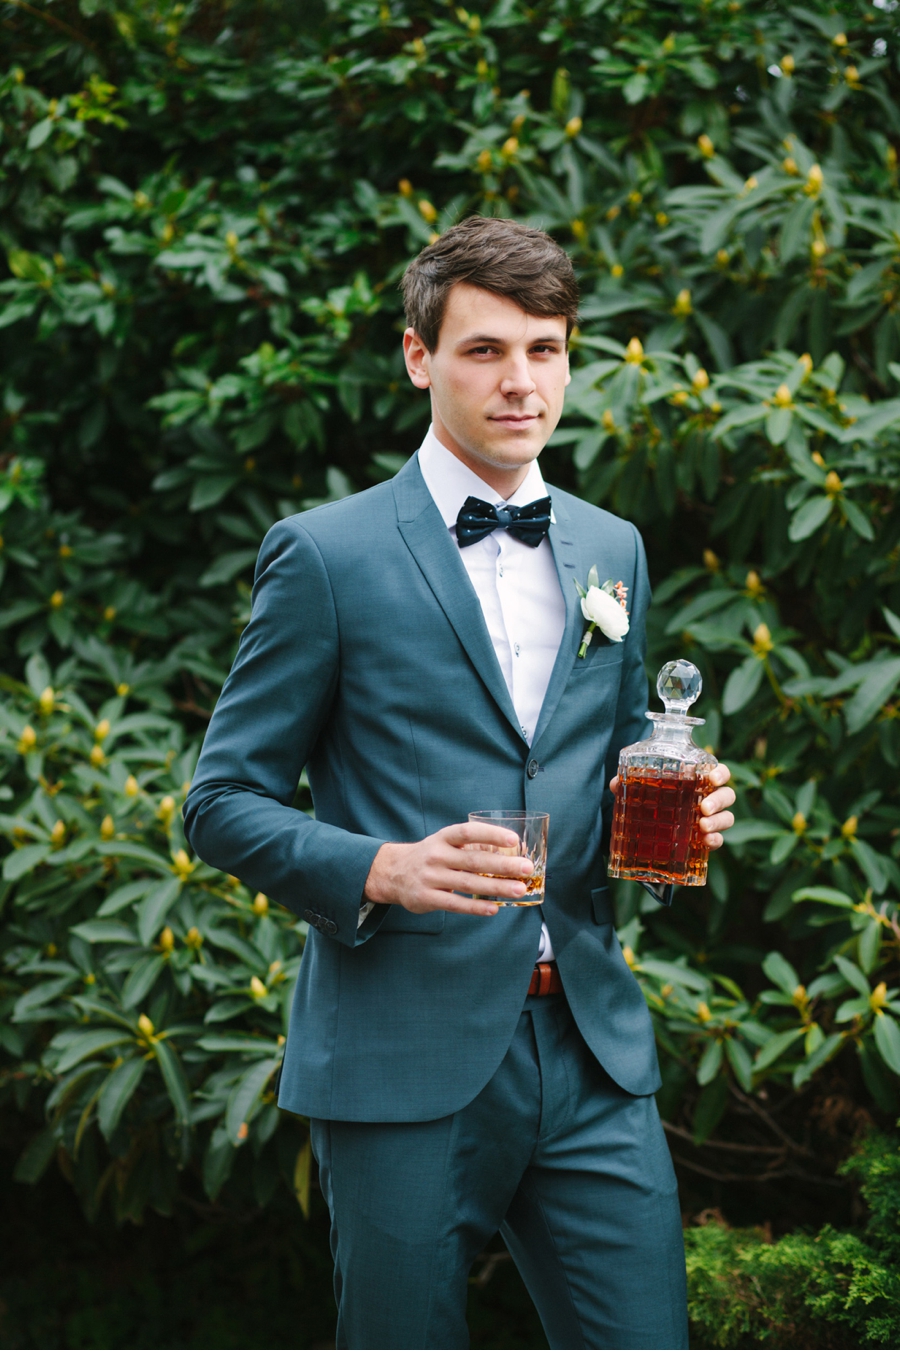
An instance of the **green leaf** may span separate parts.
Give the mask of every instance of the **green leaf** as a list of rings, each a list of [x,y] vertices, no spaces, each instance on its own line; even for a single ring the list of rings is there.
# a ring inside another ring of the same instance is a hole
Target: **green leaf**
[[[877,893],[883,893],[887,885],[887,869],[886,865],[875,851],[865,842],[854,838],[850,843],[851,851],[861,868],[870,887]]]
[[[693,1124],[695,1145],[702,1145],[717,1127],[723,1116],[728,1102],[729,1092],[728,1081],[726,1075],[720,1075],[701,1091],[695,1108]]]
[[[162,1037],[152,1045],[170,1099],[174,1109],[177,1123],[184,1129],[188,1128],[191,1122],[190,1089],[177,1053],[173,1046]]]
[[[104,1083],[98,1099],[98,1124],[103,1137],[108,1141],[118,1125],[122,1114],[138,1088],[148,1065],[147,1060],[142,1057],[134,1057],[125,1061],[111,1072]]]
[[[875,536],[874,529],[869,519],[858,505],[848,498],[844,498],[842,505],[847,520],[853,530],[863,539],[871,542]]]
[[[168,912],[179,896],[182,886],[182,880],[178,877],[172,877],[158,884],[146,896],[138,909],[138,931],[142,945],[148,945],[153,937],[158,933]]]
[[[36,1013],[53,1002],[79,978],[80,974],[74,968],[71,973],[36,985],[18,998],[13,1009],[12,1018],[13,1022],[28,1022],[36,1017]]]
[[[49,844],[41,844],[21,847],[6,857],[3,864],[3,878],[10,882],[15,881],[29,873],[50,856],[51,848]]]
[[[723,1043],[717,1039],[710,1039],[702,1056],[697,1071],[697,1081],[701,1086],[705,1086],[718,1074],[723,1058]]]
[[[862,971],[867,975],[873,972],[878,962],[881,939],[881,927],[878,921],[873,919],[865,928],[859,937],[858,946],[859,965]]]
[[[753,1067],[752,1060],[748,1051],[736,1038],[732,1037],[725,1041],[725,1050],[730,1064],[741,1087],[749,1094],[753,1088]]]
[[[241,1139],[238,1135],[244,1123],[248,1122],[260,1096],[281,1062],[281,1057],[271,1057],[256,1063],[247,1070],[232,1090],[226,1110],[226,1128],[229,1140],[235,1145],[239,1144]]]
[[[876,664],[851,698],[844,706],[844,715],[849,733],[853,734],[859,731],[874,718],[893,693],[900,681],[900,658],[892,658]]]
[[[240,572],[252,568],[255,563],[258,553],[257,549],[245,549],[225,553],[219,556],[216,560],[202,575],[199,581],[199,587],[206,588],[229,582]]]
[[[29,132],[26,141],[26,148],[30,151],[40,148],[53,132],[54,120],[48,117],[34,123]]]
[[[711,983],[704,975],[689,969],[683,968],[677,965],[659,960],[648,959],[642,961],[639,966],[639,971],[654,977],[665,983],[669,983],[702,993],[708,992]]]
[[[754,1070],[759,1071],[764,1069],[780,1059],[787,1050],[805,1033],[802,1026],[775,1035],[761,1048],[754,1062]]]
[[[877,1049],[884,1062],[895,1074],[900,1075],[900,1026],[894,1018],[880,1010],[876,1015],[874,1023],[874,1036]]]
[[[127,1010],[137,1008],[151,989],[165,966],[167,960],[161,955],[147,957],[139,961],[130,972],[122,990],[121,999],[123,1007]]]
[[[781,865],[796,848],[799,842],[799,838],[794,831],[786,832],[779,838],[774,841],[770,853],[770,861],[773,866]]]
[[[146,894],[154,884],[154,879],[139,879],[116,889],[106,898],[97,911],[97,917],[105,917],[116,913]]]
[[[736,714],[750,702],[759,688],[765,672],[764,664],[755,654],[751,654],[736,668],[731,671],[724,687],[722,704],[723,714]]]
[[[106,857],[134,859],[154,869],[158,872],[167,876],[171,877],[171,865],[166,858],[147,848],[136,843],[121,841],[99,841],[95,848],[97,854]]]
[[[840,1050],[845,1040],[841,1034],[832,1034],[821,1043],[795,1070],[792,1077],[794,1088],[798,1089],[810,1079],[815,1073]]]
[[[831,514],[833,503],[830,497],[817,495],[806,500],[793,515],[788,531],[789,540],[799,542],[810,537],[821,527]]]
[[[60,1076],[87,1058],[134,1040],[133,1036],[119,1028],[102,1028],[92,1030],[76,1035],[67,1045],[56,1063],[55,1070]]]
[[[778,823],[752,819],[739,819],[727,833],[725,837],[726,843],[732,845],[741,845],[754,840],[770,840],[782,835],[784,830]]]
[[[235,1033],[226,1035],[205,1035],[197,1040],[197,1046],[209,1052],[233,1052],[275,1055],[279,1053],[277,1041],[248,1034]]]
[[[712,430],[712,434],[717,440],[736,428],[762,421],[769,414],[768,406],[764,404],[749,406],[740,406],[730,411],[719,420]]]
[[[799,977],[792,965],[779,953],[774,951],[769,953],[763,961],[762,968],[768,978],[782,991],[790,997],[800,984]]]
[[[198,479],[192,491],[189,503],[189,511],[198,512],[216,505],[240,482],[240,476],[232,474],[208,476]]]
[[[791,895],[794,902],[807,901],[817,901],[829,905],[852,909],[854,905],[853,900],[845,893],[838,890],[822,886],[800,888]]]
[[[869,998],[865,996],[858,996],[850,1000],[844,1001],[838,1008],[835,1015],[835,1020],[840,1024],[868,1014],[870,1010]]]
[[[791,408],[776,408],[769,413],[766,420],[766,435],[770,443],[774,446],[780,446],[787,440],[791,427],[793,415]]]
[[[137,940],[137,933],[132,928],[116,922],[100,919],[82,923],[71,928],[71,933],[80,937],[90,944],[99,943],[114,943],[135,944]]]
[[[836,955],[834,959],[835,965],[845,979],[861,996],[868,997],[871,993],[871,988],[865,976],[857,966],[843,955]]]

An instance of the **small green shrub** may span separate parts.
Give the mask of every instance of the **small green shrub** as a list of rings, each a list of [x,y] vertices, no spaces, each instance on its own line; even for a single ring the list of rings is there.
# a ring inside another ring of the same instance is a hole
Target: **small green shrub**
[[[685,1231],[693,1346],[730,1349],[754,1347],[803,1348],[897,1347],[900,1336],[900,1152],[897,1141],[873,1133],[844,1168],[858,1177],[872,1216],[864,1234],[824,1227],[816,1236],[793,1232],[772,1243],[759,1230],[731,1229],[716,1219]]]

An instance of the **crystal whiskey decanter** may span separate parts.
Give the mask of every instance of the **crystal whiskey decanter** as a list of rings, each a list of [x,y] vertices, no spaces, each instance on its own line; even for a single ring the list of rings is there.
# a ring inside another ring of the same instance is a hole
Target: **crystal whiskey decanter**
[[[692,730],[706,721],[686,715],[702,691],[702,676],[696,667],[685,659],[667,663],[658,674],[657,691],[666,708],[663,714],[647,712],[654,725],[650,738],[623,749],[620,755],[608,872],[610,876],[642,882],[699,886],[706,883],[709,850],[700,829],[700,801],[711,791],[710,772],[718,764],[715,756],[693,743]]]

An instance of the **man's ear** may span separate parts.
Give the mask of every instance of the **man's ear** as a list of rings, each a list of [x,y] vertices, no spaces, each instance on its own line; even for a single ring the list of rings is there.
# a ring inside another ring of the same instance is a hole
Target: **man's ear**
[[[431,381],[428,365],[430,354],[422,340],[413,328],[409,327],[405,331],[403,337],[403,346],[406,368],[410,379],[416,387],[423,390],[430,387]]]
[[[566,353],[566,371],[565,386],[568,386],[571,380],[570,362],[568,346],[567,344]]]

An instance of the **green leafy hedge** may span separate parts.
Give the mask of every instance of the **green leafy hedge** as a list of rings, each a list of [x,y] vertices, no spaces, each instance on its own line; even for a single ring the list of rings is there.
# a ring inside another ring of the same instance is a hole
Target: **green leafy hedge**
[[[174,1207],[182,1191],[265,1202],[281,1178],[306,1205],[310,1158],[303,1125],[276,1110],[272,1090],[304,925],[186,853],[179,812],[200,739],[248,612],[253,560],[263,533],[276,518],[391,476],[419,442],[428,410],[402,375],[398,276],[420,246],[467,212],[513,215],[548,227],[571,253],[584,289],[566,416],[545,454],[546,476],[637,521],[646,538],[657,595],[651,622],[651,667],[682,653],[703,669],[706,737],[734,771],[742,816],[704,891],[682,894],[669,915],[626,886],[617,893],[621,939],[655,1016],[664,1071],[663,1116],[690,1140],[740,1139],[750,1116],[758,1144],[787,1138],[836,1067],[854,1078],[868,1113],[900,1111],[899,517],[896,502],[900,391],[897,26],[891,5],[645,0],[504,0],[476,11],[424,0],[315,4],[63,0],[42,10],[6,6],[17,61],[2,76],[0,347],[4,443],[0,450],[3,838],[2,1094],[36,1124],[18,1176],[34,1180],[55,1154],[93,1216],[107,1199],[120,1217]]]
[[[872,1216],[864,1235],[826,1227],[816,1236],[797,1232],[773,1241],[758,1230],[732,1230],[714,1217],[686,1232],[690,1316],[695,1345],[717,1348],[779,1347],[852,1348],[895,1346],[900,1335],[900,1247],[897,1240],[900,1217],[900,1158],[896,1140],[872,1135],[843,1168],[858,1177]]]

